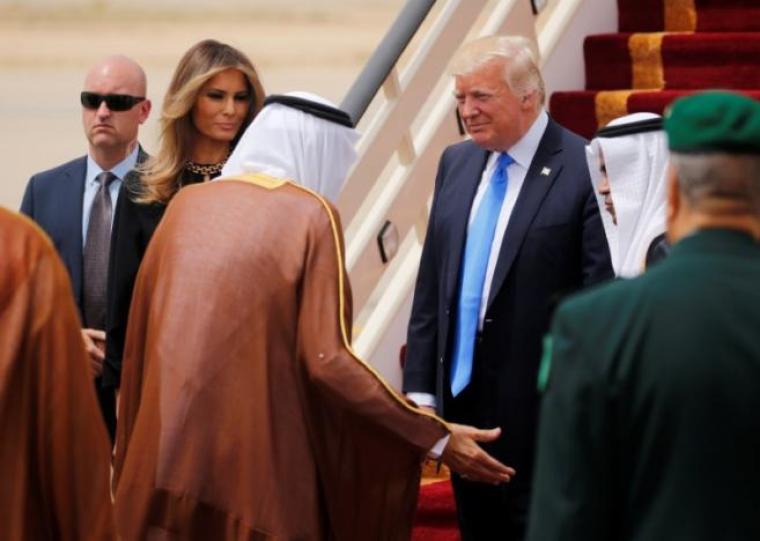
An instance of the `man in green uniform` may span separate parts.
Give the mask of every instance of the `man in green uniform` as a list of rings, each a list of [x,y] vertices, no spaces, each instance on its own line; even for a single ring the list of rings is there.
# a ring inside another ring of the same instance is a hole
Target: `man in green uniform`
[[[553,351],[546,351],[542,384],[546,387],[542,408],[529,535],[530,541],[569,540],[760,540],[760,214],[760,103],[728,92],[706,92],[676,101],[664,121],[672,155],[668,178],[668,238],[674,245],[670,257],[639,278],[609,284],[570,300],[559,308],[552,327]]]

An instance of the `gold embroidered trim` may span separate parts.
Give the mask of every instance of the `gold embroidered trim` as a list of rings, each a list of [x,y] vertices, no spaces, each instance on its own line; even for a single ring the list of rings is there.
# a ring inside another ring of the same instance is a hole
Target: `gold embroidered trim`
[[[662,89],[665,85],[663,64],[661,50],[664,33],[646,33],[642,34],[632,34],[629,39],[628,46],[632,64],[632,89]]]
[[[697,25],[697,12],[695,4],[695,0],[664,0],[664,18],[666,31],[681,31],[692,32],[696,31]]]
[[[269,190],[273,190],[282,186],[290,182],[288,179],[277,178],[261,173],[252,173],[250,174],[244,174],[232,177],[217,178],[216,181],[225,180],[238,180],[248,182]]]
[[[621,116],[628,114],[627,103],[629,96],[634,93],[632,90],[621,90],[617,91],[601,91],[596,94],[595,99],[595,109],[598,129],[602,127],[612,120]]]

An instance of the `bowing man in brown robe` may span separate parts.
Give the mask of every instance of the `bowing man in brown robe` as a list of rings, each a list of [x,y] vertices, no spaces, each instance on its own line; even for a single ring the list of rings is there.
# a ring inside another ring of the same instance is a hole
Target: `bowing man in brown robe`
[[[408,540],[418,491],[421,460],[436,443],[446,443],[442,458],[453,467],[490,482],[507,481],[514,471],[494,461],[473,442],[493,438],[499,433],[449,425],[409,403],[350,350],[351,301],[343,261],[342,227],[334,207],[316,192],[295,183],[282,156],[290,151],[304,174],[321,176],[299,181],[317,186],[329,176],[344,177],[355,155],[335,150],[354,147],[348,115],[319,101],[304,100],[302,96],[268,105],[250,127],[259,156],[230,157],[250,172],[183,189],[173,200],[152,240],[138,275],[128,324],[120,402],[114,477],[117,530],[122,539]],[[277,143],[278,129],[291,131],[292,148]]]
[[[0,208],[0,540],[97,540],[114,538],[109,486],[110,445],[104,425],[99,414],[68,276],[50,241],[30,220]]]

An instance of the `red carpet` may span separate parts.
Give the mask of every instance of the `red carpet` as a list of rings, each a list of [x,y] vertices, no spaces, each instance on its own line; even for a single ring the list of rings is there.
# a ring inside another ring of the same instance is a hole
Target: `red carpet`
[[[418,505],[412,537],[412,541],[459,541],[460,537],[458,532],[454,500],[450,482],[446,480],[436,482],[421,486]]]
[[[550,101],[550,108],[553,118],[561,124],[590,139],[598,128],[596,114],[596,98],[600,92],[592,90],[570,92],[558,92],[553,94]],[[668,104],[678,97],[694,92],[696,90],[666,90],[664,91],[642,91],[629,94],[621,98],[619,116],[630,113],[643,112],[651,112],[662,114]],[[742,92],[760,101],[760,90],[742,91]]]
[[[754,33],[710,33],[676,34],[663,36],[660,48],[664,73],[664,89],[697,89],[718,86],[731,89],[760,88],[760,32]],[[586,89],[601,90],[628,88],[637,88],[632,79],[633,61],[629,46],[630,34],[621,33],[590,36],[585,40],[584,47],[586,62]]]
[[[760,3],[756,0],[694,0],[694,10],[689,6],[683,6],[688,2],[668,0],[619,0],[619,28],[621,32],[649,32],[691,30],[703,32],[731,32],[760,31]],[[691,20],[691,28],[672,27],[673,18],[682,21]],[[671,25],[666,27],[666,16],[667,4],[670,4]]]
[[[588,138],[601,126],[616,117],[635,112],[648,111],[659,113],[676,97],[701,89],[713,88],[734,89],[760,100],[760,0],[618,0],[620,33],[589,36],[584,41],[586,90],[553,93],[549,107],[555,119],[572,130]]]

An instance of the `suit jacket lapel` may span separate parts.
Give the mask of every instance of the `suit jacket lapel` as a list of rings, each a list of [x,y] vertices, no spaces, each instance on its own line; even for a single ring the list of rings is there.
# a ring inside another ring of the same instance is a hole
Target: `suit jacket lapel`
[[[135,168],[131,169],[125,176],[123,180],[123,185],[125,185],[128,193],[134,194],[139,193],[140,187],[141,186],[140,181],[141,177],[138,169],[150,156],[145,152],[141,146],[138,147],[138,153]]]
[[[59,193],[61,198],[61,208],[65,214],[64,219],[66,231],[64,235],[77,240],[72,247],[71,270],[72,288],[78,305],[81,307],[83,255],[83,240],[82,228],[83,204],[87,160],[85,156],[65,172],[65,182],[61,183],[62,188]]]
[[[129,172],[137,174],[137,170],[138,166],[142,165],[149,157],[149,156],[144,150],[141,145],[138,145],[138,154],[135,168]]]
[[[487,310],[493,302],[510,270],[527,232],[545,197],[561,169],[561,162],[557,159],[562,150],[560,138],[561,133],[559,126],[550,119],[544,134],[528,171],[514,208],[510,217],[500,251],[490,289]]]
[[[458,282],[470,211],[488,156],[488,151],[476,147],[476,151],[471,153],[461,172],[451,175],[452,180],[456,185],[451,197],[450,213],[447,218],[451,227],[446,246],[440,246],[439,249],[450,251],[447,262],[446,277],[446,298],[447,306],[451,307]]]

